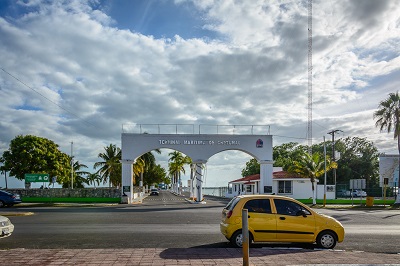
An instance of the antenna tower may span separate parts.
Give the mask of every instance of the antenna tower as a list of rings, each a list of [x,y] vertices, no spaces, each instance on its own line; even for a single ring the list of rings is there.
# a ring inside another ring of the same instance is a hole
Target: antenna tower
[[[312,63],[312,0],[308,0],[308,109],[308,129],[307,133],[308,145],[308,152],[311,156],[312,152],[312,68],[313,70]]]

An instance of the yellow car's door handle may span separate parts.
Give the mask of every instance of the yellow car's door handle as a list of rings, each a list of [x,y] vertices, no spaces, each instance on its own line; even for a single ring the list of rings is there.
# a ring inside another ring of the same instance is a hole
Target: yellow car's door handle
[[[285,220],[287,218],[283,217],[278,218],[281,220]]]

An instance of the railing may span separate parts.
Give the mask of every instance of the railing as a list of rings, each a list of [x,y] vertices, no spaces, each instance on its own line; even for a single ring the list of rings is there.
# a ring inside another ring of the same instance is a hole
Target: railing
[[[216,196],[221,197],[225,197],[227,192],[228,192],[228,187],[205,187],[201,189],[204,195]]]
[[[196,126],[193,124],[133,124],[122,124],[122,133],[138,133],[142,134],[146,133],[151,134],[229,134],[248,135],[246,134],[255,135],[253,134],[262,135],[270,135],[270,125],[221,125],[203,124],[199,124],[197,128],[198,129],[197,133],[195,130]]]

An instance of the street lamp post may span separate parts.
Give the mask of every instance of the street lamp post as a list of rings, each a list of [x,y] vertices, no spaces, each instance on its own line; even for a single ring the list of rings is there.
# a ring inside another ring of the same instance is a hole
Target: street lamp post
[[[327,133],[331,135],[332,135],[332,161],[335,162],[335,133],[342,132],[344,132],[341,130],[333,130],[329,132]],[[333,168],[333,176],[335,188],[335,199],[337,198],[336,179],[336,168]]]

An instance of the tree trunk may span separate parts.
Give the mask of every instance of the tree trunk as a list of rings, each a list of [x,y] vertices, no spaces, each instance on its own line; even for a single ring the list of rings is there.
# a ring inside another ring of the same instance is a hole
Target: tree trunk
[[[316,201],[315,190],[314,182],[315,182],[314,178],[309,179],[311,180],[312,188],[312,193],[313,205],[316,205]]]

